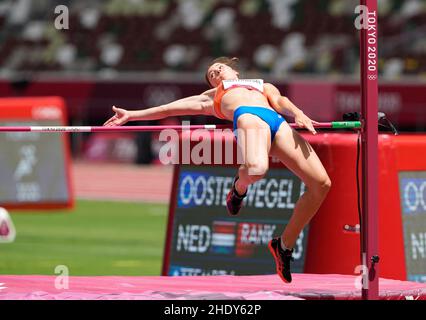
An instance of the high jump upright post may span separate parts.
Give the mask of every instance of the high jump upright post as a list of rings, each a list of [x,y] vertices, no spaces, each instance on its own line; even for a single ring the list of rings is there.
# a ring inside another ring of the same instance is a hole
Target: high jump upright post
[[[361,7],[364,9],[363,16],[364,17],[363,26],[360,30],[361,93],[361,111],[363,126],[361,131],[362,147],[362,171],[363,181],[361,234],[362,240],[361,257],[363,266],[367,268],[364,272],[362,291],[362,298],[366,300],[377,300],[379,296],[379,275],[377,263],[379,262],[378,249],[378,28],[377,0],[360,0]]]

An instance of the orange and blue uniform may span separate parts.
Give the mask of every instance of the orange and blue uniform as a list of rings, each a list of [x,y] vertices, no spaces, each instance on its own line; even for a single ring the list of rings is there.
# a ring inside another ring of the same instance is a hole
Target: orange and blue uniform
[[[279,114],[274,110],[259,106],[240,106],[234,111],[233,118],[233,128],[235,134],[237,127],[237,119],[243,114],[252,114],[257,116],[269,125],[271,133],[271,140],[272,142],[280,126],[285,120],[283,116]],[[224,95],[229,91],[235,88],[246,88],[250,90],[256,90],[263,94],[268,101],[268,97],[263,87],[263,80],[259,79],[242,79],[240,80],[223,80],[221,84],[218,87],[214,99],[214,108],[215,112],[219,118],[224,119],[226,118],[221,110],[221,102]]]

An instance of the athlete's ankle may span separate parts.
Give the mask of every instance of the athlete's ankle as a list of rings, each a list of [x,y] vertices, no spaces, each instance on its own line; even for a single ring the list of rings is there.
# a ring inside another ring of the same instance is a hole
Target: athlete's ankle
[[[241,197],[245,196],[245,195],[247,191],[247,186],[243,187],[241,187],[240,180],[238,179],[235,183],[234,187],[236,192],[239,197]]]
[[[285,245],[285,240],[284,242],[283,237],[280,237],[280,245],[282,250],[285,251],[291,251],[294,249],[290,247]]]

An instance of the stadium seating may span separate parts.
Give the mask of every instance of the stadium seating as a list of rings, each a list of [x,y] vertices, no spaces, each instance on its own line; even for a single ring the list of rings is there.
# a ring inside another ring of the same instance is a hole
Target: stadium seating
[[[252,72],[263,72],[278,76],[290,73],[358,74],[358,33],[354,26],[354,7],[358,4],[358,0],[185,0],[121,0],[95,1],[69,0],[60,2],[69,8],[69,29],[57,30],[53,24],[58,15],[54,10],[59,3],[54,0],[1,0],[0,5],[0,73],[15,71],[35,71],[95,72],[107,70],[124,71],[202,71],[210,58],[225,55],[240,57],[244,68]],[[426,3],[421,0],[379,0],[380,72],[386,77],[396,77],[406,74],[426,74],[426,41],[423,36],[426,28]]]

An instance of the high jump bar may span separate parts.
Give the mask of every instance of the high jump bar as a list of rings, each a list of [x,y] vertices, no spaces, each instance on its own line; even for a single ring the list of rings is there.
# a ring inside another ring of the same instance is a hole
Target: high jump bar
[[[205,125],[161,125],[139,126],[0,126],[0,132],[29,132],[62,133],[96,132],[152,132],[166,130],[178,130],[176,131],[203,129],[207,130],[224,129],[228,129],[233,128],[229,125],[223,125],[207,124]],[[325,129],[361,129],[361,121],[335,121],[333,122],[326,122],[313,124],[314,128]],[[307,129],[305,128],[300,128],[296,123],[289,123],[290,127],[297,129]]]

